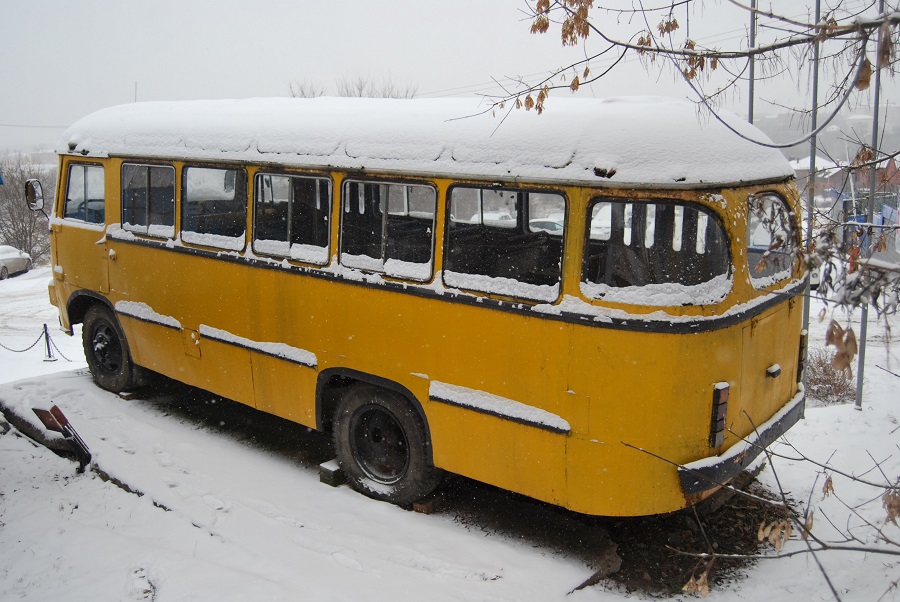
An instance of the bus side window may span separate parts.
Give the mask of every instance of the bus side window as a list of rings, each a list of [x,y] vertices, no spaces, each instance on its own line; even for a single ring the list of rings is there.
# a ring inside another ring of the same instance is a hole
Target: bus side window
[[[69,166],[66,198],[63,216],[68,219],[73,219],[95,224],[103,224],[105,220],[105,207],[104,170],[102,166],[92,165],[73,164]]]
[[[540,286],[557,286],[561,279],[562,247],[565,219],[565,198],[559,194],[458,186],[451,189],[450,200],[450,212],[445,267],[450,276],[445,273],[445,281],[452,286],[505,294],[488,281],[478,277],[510,279],[527,285]],[[512,296],[531,296],[524,287],[521,293]],[[465,278],[458,275],[470,275],[476,278]]]
[[[184,173],[181,231],[182,238],[185,242],[234,250],[243,249],[246,226],[247,199],[246,194],[246,176],[243,170],[233,169],[197,167],[186,167]]]
[[[435,189],[429,185],[347,181],[345,185],[341,229],[341,262],[349,267],[385,273],[390,276],[426,281],[432,276],[434,239],[434,223],[437,197]]]
[[[123,228],[127,230],[158,237],[173,238],[174,231],[175,169],[170,166],[162,166],[122,164],[122,212]]]
[[[255,252],[289,258],[308,263],[323,265],[328,262],[330,233],[329,222],[331,191],[331,181],[324,178],[263,174],[257,174],[255,190],[253,248]]]

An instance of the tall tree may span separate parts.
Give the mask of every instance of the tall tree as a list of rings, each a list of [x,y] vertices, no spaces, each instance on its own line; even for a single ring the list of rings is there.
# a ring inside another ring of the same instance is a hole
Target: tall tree
[[[11,154],[0,158],[0,173],[3,179],[3,184],[0,188],[0,240],[4,244],[10,245],[28,252],[36,263],[49,256],[49,236],[47,220],[42,213],[29,210],[24,201],[24,184],[27,179],[38,179],[41,183],[46,196],[51,195],[55,185],[56,168],[35,163],[27,155]]]

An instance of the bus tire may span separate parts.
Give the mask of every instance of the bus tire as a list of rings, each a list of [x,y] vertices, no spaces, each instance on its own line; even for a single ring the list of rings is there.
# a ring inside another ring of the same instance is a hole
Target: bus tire
[[[404,398],[382,388],[364,385],[353,388],[339,401],[334,418],[334,436],[337,458],[345,477],[352,488],[369,497],[403,506],[410,505],[433,491],[440,482],[442,471],[433,466],[426,440],[424,424],[416,411]]]
[[[101,388],[118,393],[130,389],[134,383],[135,367],[131,360],[126,339],[117,319],[111,310],[104,305],[94,304],[86,312],[82,326],[82,341],[86,360],[94,380]]]

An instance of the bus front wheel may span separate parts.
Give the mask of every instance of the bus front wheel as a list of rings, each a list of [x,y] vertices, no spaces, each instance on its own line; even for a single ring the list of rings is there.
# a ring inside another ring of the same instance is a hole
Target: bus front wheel
[[[94,380],[102,388],[116,393],[128,390],[133,384],[135,368],[131,361],[125,336],[113,312],[105,306],[97,304],[89,308],[84,317],[82,328],[82,340],[86,360]]]
[[[371,386],[359,386],[348,392],[339,403],[334,420],[334,435],[337,458],[348,483],[357,491],[372,498],[404,506],[409,505],[433,491],[441,480],[441,472],[432,463],[427,445],[424,426],[417,412],[406,400],[389,391]]]

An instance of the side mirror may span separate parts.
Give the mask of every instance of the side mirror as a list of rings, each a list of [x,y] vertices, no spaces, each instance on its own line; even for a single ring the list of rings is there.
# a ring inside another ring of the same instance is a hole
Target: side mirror
[[[25,195],[28,208],[33,211],[42,211],[44,206],[44,200],[41,183],[36,179],[30,179],[25,182]]]

